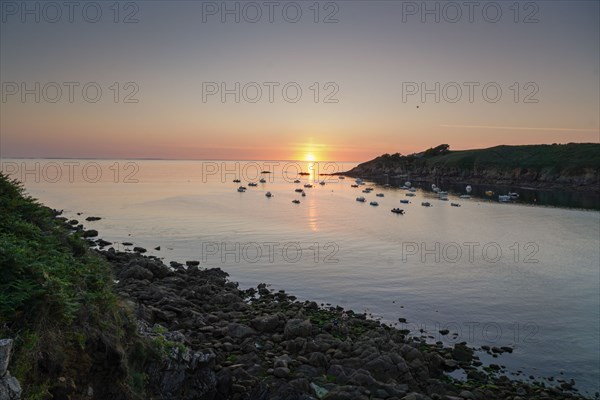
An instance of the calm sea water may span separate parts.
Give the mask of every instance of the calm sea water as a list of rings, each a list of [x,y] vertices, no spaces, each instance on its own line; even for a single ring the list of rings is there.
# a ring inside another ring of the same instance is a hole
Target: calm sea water
[[[375,186],[373,193],[361,193],[365,186],[353,189],[354,180],[318,175],[350,169],[354,164],[330,163],[259,162],[173,161],[14,160],[2,160],[2,169],[25,182],[28,192],[52,208],[64,209],[65,215],[81,220],[90,215],[102,217],[101,221],[86,223],[121,250],[123,241],[130,241],[169,261],[198,260],[205,267],[220,266],[245,288],[266,281],[275,290],[283,289],[302,298],[367,312],[384,321],[417,333],[422,328],[432,341],[441,340],[447,343],[465,341],[475,346],[513,346],[515,352],[494,359],[482,353],[482,360],[506,366],[510,372],[523,371],[524,376],[574,378],[579,388],[590,395],[599,390],[600,362],[600,212],[596,211],[498,203],[480,199],[463,200],[451,193],[449,202],[439,201],[432,192],[417,190],[415,197],[407,197],[405,190]],[[267,180],[241,194],[236,187],[260,179],[262,169],[273,173],[261,175]],[[293,190],[308,182],[316,186],[305,189],[305,198]],[[298,184],[293,182],[299,170],[311,173]],[[405,209],[405,215],[395,215],[389,211],[396,206]],[[355,201],[358,195],[368,198],[366,204]],[[421,201],[430,201],[432,207],[421,207]],[[450,335],[441,336],[441,329],[449,329]],[[400,199],[409,199],[412,204],[400,204]],[[451,207],[450,202],[459,202],[461,207]],[[379,206],[370,206],[369,201],[378,201]],[[238,176],[243,183],[231,182]]]

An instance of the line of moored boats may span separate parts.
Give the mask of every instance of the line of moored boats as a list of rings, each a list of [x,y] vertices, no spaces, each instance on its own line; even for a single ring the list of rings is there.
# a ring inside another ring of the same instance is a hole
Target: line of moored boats
[[[413,187],[410,181],[407,181],[399,188],[407,191],[405,197],[415,197],[417,189]],[[439,200],[448,201],[448,192],[443,190],[433,183],[431,186],[433,192],[437,193]],[[519,194],[514,192],[510,192],[506,195],[498,195],[498,202],[508,202],[519,198]],[[471,199],[472,186],[468,185],[464,188],[466,193],[459,196],[462,199]],[[365,182],[358,177],[350,187],[357,188],[365,185]],[[295,192],[299,193],[304,197],[307,195],[303,188],[295,188]],[[391,211],[396,214],[404,214],[404,210],[394,207]],[[370,195],[374,189],[371,187],[365,187],[362,192]],[[365,203],[366,199],[363,195],[356,198],[357,202]],[[485,191],[486,196],[491,197],[495,194],[492,190]],[[424,201],[420,204],[425,207],[431,207],[432,203]],[[248,189],[244,186],[239,186],[237,192],[244,192]],[[404,199],[400,200],[400,204],[410,204],[409,199]],[[379,206],[378,201],[369,201],[370,206]],[[460,203],[452,202],[449,204],[453,207],[461,207]],[[259,185],[255,182],[249,182],[248,187],[255,187]],[[274,196],[273,194],[269,191],[264,195],[269,198]],[[305,183],[304,188],[312,188],[313,184]],[[385,197],[384,193],[376,193],[376,197]],[[300,200],[294,199],[292,202],[296,204],[300,204]],[[262,178],[258,181],[261,183],[266,183],[266,179]],[[327,183],[320,180],[319,185],[323,186]],[[233,183],[240,183],[240,179],[234,179]],[[293,183],[302,183],[297,178]],[[338,179],[346,179],[339,175]],[[383,187],[388,187],[391,185],[387,184]]]

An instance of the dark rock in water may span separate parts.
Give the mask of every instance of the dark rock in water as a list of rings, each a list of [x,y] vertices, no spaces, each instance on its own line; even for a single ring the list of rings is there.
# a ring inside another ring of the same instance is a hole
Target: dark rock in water
[[[465,345],[459,343],[454,346],[452,353],[453,360],[454,359],[463,362],[468,362],[472,361],[473,357],[473,350]]]
[[[98,236],[98,232],[95,230],[88,230],[83,232],[83,237],[85,238],[94,237]]]
[[[75,225],[79,224],[79,221],[74,219],[70,220],[68,222],[69,225]]]
[[[122,244],[125,246],[131,246],[134,244],[130,242],[123,242]]]
[[[196,266],[197,266],[201,263],[198,261],[186,261],[186,265],[191,267]]]
[[[505,346],[500,347],[502,348],[500,349],[504,351],[504,352],[511,353],[513,352],[513,349],[511,347]]]
[[[159,251],[162,249],[160,248],[162,247],[158,246],[153,249]]]
[[[102,239],[98,239],[96,242],[100,247],[104,247],[113,244],[110,242]]]
[[[438,332],[442,335],[447,335],[449,332],[449,330],[445,329],[443,329]]]
[[[137,247],[137,246],[133,248],[133,251],[136,252],[141,253],[145,253],[147,250],[146,249],[142,247]]]
[[[88,217],[87,216],[86,221],[97,221],[101,219],[101,217],[97,217],[92,216]]]

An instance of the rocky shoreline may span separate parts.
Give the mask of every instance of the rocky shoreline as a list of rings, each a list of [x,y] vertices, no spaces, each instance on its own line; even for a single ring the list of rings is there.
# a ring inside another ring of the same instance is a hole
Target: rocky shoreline
[[[324,307],[314,302],[300,301],[283,291],[274,292],[262,283],[257,288],[241,289],[220,268],[202,269],[192,263],[187,266],[173,262],[168,267],[157,257],[145,256],[138,252],[119,252],[111,248],[98,251],[113,267],[116,281],[115,290],[133,309],[138,322],[140,334],[161,345],[165,350],[165,362],[151,367],[147,373],[147,392],[154,398],[259,400],[278,399],[301,400],[318,399],[337,400],[386,399],[390,400],[529,399],[569,399],[584,398],[574,392],[573,382],[563,382],[556,387],[513,381],[499,372],[498,366],[483,368],[473,349],[463,342],[450,348],[428,343],[422,338],[411,337],[405,332],[340,307]],[[462,368],[468,377],[465,382],[452,379],[447,373]]]

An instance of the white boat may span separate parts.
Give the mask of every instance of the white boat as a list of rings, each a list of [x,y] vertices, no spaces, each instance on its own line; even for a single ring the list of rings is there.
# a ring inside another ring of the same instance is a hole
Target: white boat
[[[433,191],[435,191],[437,187],[435,184],[432,184],[431,187]]]
[[[400,185],[400,189],[406,190],[410,188],[409,187],[405,185],[401,186]]]
[[[254,182],[250,182],[249,184],[248,182],[248,186],[252,187],[256,187],[257,185],[258,184]]]
[[[358,178],[356,178],[355,181],[357,184],[361,184],[363,183],[362,179]]]
[[[427,202],[422,202],[421,205],[426,207],[430,207],[431,205],[431,203]]]
[[[458,203],[451,203],[451,206],[456,207],[460,207],[462,206]]]
[[[519,198],[519,194],[515,192],[509,192],[508,195],[512,198],[510,199],[515,199]]]
[[[265,195],[265,196],[270,198],[271,197],[273,196],[271,192],[267,192]]]
[[[404,204],[408,204],[411,202],[408,200],[404,199],[399,201],[401,202],[400,203]]]
[[[377,206],[379,205],[377,201],[371,201],[370,204],[372,206]]]
[[[501,202],[509,202],[511,200],[511,196],[509,195],[499,195],[498,197],[498,201]]]
[[[472,197],[469,195],[463,195],[459,196],[461,199],[469,199]]]
[[[246,188],[242,186],[238,187],[237,191],[240,192],[245,192],[246,190]]]
[[[408,193],[406,193],[405,196],[412,197],[416,196],[415,195],[414,193],[410,192]]]
[[[416,188],[410,188],[409,191],[413,193],[416,192]]]
[[[438,194],[439,199],[442,200],[448,200],[448,192],[443,191],[439,191]]]
[[[408,187],[409,188],[410,188],[412,184],[411,183],[410,181],[406,181],[404,184],[404,186]]]
[[[366,201],[365,197],[361,196],[359,197],[358,198],[357,196],[356,201],[360,202],[364,202]]]
[[[377,193],[376,196],[379,197],[384,197],[384,193]]]
[[[472,187],[469,185],[467,185],[465,189],[468,194],[472,192]]]

